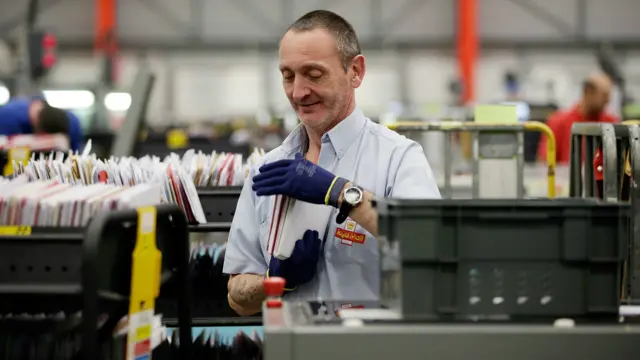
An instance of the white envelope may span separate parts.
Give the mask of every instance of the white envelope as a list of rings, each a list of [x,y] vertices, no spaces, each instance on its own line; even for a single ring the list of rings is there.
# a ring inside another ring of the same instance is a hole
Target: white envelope
[[[278,216],[279,220],[276,227],[277,231],[274,235],[272,255],[281,260],[286,259],[290,257],[297,241],[301,240],[307,230],[314,230],[318,232],[320,239],[323,239],[332,211],[331,207],[324,205],[317,205],[293,199],[285,198],[281,208],[279,210]]]

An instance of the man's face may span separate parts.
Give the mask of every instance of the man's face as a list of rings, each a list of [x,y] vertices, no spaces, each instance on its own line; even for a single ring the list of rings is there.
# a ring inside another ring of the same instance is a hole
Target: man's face
[[[597,116],[601,114],[606,108],[609,102],[610,96],[610,89],[606,87],[602,86],[597,86],[592,89],[590,89],[586,92],[585,97],[587,110],[591,116]]]
[[[342,114],[352,101],[354,85],[352,81],[353,73],[351,69],[345,71],[333,37],[327,31],[320,29],[308,31],[290,31],[286,33],[282,40],[279,53],[280,68],[285,92],[299,119],[308,127],[321,129],[349,114]]]

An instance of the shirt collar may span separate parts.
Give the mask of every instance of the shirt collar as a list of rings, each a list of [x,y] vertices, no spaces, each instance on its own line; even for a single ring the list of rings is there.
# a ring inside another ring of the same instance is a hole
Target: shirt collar
[[[322,143],[330,142],[332,144],[337,156],[342,157],[354,142],[354,140],[363,128],[366,123],[366,119],[361,111],[356,108],[353,112],[329,131],[322,136]],[[287,155],[300,150],[302,144],[306,137],[304,126],[300,123],[283,142],[283,148]]]

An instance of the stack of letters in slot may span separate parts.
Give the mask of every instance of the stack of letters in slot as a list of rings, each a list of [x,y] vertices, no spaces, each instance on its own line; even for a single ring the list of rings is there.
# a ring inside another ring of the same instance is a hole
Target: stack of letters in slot
[[[161,200],[161,185],[152,183],[135,185],[128,187],[100,183],[83,186],[64,183],[57,180],[48,180],[28,182],[24,176],[19,176],[11,181],[3,183],[0,189],[0,225],[19,225],[39,227],[84,227],[95,214],[102,211],[111,211],[159,204]]]
[[[251,168],[257,165],[261,160],[264,155],[264,150],[259,149],[255,149],[245,163],[241,154],[225,153],[218,153],[206,154],[192,150],[187,151],[182,158],[182,164],[193,180],[197,187],[224,186],[241,186],[248,175]]]

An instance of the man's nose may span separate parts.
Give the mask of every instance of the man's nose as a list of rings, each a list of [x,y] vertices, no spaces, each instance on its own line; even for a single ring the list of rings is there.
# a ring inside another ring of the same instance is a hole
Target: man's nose
[[[307,86],[304,80],[304,79],[297,78],[294,80],[293,87],[293,99],[296,101],[301,101],[302,99],[310,94],[310,90]]]

